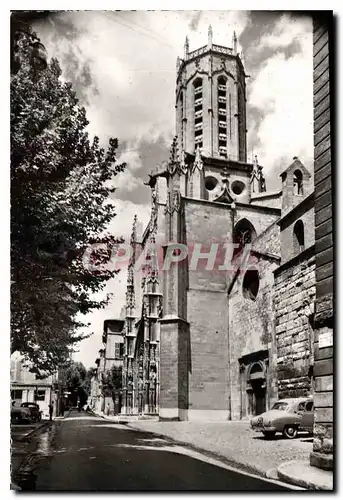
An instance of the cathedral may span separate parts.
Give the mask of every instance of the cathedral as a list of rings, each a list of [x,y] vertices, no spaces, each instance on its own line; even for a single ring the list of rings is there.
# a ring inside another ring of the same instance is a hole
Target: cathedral
[[[235,33],[230,47],[214,45],[210,26],[207,45],[191,52],[186,38],[183,58],[177,58],[175,105],[176,111],[176,136],[171,147],[169,160],[152,170],[146,184],[151,188],[151,218],[143,233],[139,234],[137,216],[133,222],[130,244],[132,253],[128,267],[125,315],[122,414],[158,415],[160,419],[191,420],[236,420],[249,418],[270,408],[277,399],[311,394],[313,389],[313,305],[315,300],[314,199],[310,173],[298,158],[294,157],[281,173],[281,188],[277,191],[268,191],[262,168],[256,156],[250,163],[247,158],[246,79],[243,57],[237,50],[237,39]],[[219,251],[231,246],[232,252]]]

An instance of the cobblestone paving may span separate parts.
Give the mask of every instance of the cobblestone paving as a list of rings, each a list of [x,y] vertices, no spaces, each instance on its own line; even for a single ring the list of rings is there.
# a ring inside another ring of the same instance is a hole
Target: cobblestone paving
[[[222,422],[218,423],[190,422],[154,422],[138,421],[128,424],[132,428],[164,435],[181,442],[189,444],[222,456],[229,460],[245,466],[265,475],[268,470],[275,468],[283,462],[293,460],[308,460],[313,444],[309,435],[305,433],[292,440],[286,439],[277,434],[273,440],[266,440],[261,434],[251,430],[248,422]]]

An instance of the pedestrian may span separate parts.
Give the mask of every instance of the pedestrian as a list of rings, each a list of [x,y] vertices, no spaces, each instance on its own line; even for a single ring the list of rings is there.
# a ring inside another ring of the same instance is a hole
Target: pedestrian
[[[53,411],[53,400],[49,405],[49,420],[52,421]]]

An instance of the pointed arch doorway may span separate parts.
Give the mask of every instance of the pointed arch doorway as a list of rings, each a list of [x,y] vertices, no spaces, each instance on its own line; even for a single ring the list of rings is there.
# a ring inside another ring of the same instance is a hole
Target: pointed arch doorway
[[[258,362],[251,363],[248,369],[247,376],[248,407],[249,405],[248,411],[250,415],[258,415],[266,411],[266,382],[265,367],[263,361],[256,361]]]

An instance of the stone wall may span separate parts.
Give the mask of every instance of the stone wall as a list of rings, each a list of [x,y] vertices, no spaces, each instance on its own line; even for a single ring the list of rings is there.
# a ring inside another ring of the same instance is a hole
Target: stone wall
[[[226,285],[226,277],[225,273],[219,273],[216,269],[210,270],[206,269],[207,263],[207,259],[199,259],[197,265],[192,269],[192,260],[194,244],[200,244],[202,254],[210,251],[212,243],[219,243],[222,249],[222,244],[227,242],[231,243],[232,235],[232,222],[231,211],[228,206],[221,204],[214,204],[204,201],[185,199],[184,222],[185,242],[188,246],[189,255],[188,262],[188,287],[191,289],[197,289],[219,291],[225,291]]]
[[[245,205],[236,204],[235,220],[235,224],[241,219],[246,218],[254,227],[256,231],[257,236],[264,232],[264,231],[280,217],[281,211],[277,209],[270,209],[263,207],[256,207]]]
[[[315,412],[314,438],[313,451],[310,458],[311,465],[326,469],[333,469],[333,352],[334,348],[333,331],[333,257],[331,155],[331,121],[330,94],[332,90],[332,79],[331,72],[334,66],[332,58],[333,24],[332,11],[316,15],[314,20],[313,39],[313,58],[314,64],[313,71],[314,93],[314,139],[315,223],[316,255],[316,283],[315,326],[315,342],[314,346],[315,360],[314,368],[315,386],[314,402]]]
[[[266,193],[261,193],[260,195],[256,195],[256,193],[251,197],[251,201],[252,205],[257,206],[262,206],[274,208],[281,209],[281,192],[280,192],[276,194],[268,194],[268,192],[264,192]]]
[[[294,257],[298,254],[294,248],[293,239],[294,226],[298,220],[302,220],[304,227],[304,249],[314,245],[315,240],[314,221],[314,214],[313,201],[309,199],[308,203],[304,203],[299,209],[295,208],[290,214],[285,217],[281,223],[281,230],[280,241],[282,250],[281,261],[281,265]]]
[[[185,287],[187,291],[187,320],[189,324],[189,331],[186,337],[181,340],[188,344],[187,367],[188,409],[186,418],[193,419],[203,418],[228,420],[228,385],[227,381],[228,367],[228,327],[226,287],[227,277],[225,272],[218,272],[218,269],[206,269],[207,261],[203,259],[198,261],[198,265],[193,269],[189,269]],[[212,242],[223,243],[231,240],[232,222],[231,210],[225,205],[185,199],[184,226],[187,243],[192,254],[194,242],[201,244],[201,252],[208,252]]]
[[[249,365],[255,361],[263,362],[266,372],[266,410],[270,408],[277,398],[276,354],[273,301],[274,277],[273,271],[280,265],[277,257],[279,253],[279,228],[277,224],[273,224],[253,241],[252,248],[260,253],[252,252],[247,267],[255,267],[258,271],[260,280],[258,293],[255,300],[247,299],[243,293],[243,281],[245,273],[244,268],[239,274],[230,292],[229,299],[229,345],[230,367],[231,417],[234,420],[250,416],[248,400],[249,396],[247,392],[249,385],[248,375]],[[276,256],[274,258],[268,257],[267,254]]]
[[[188,306],[189,338],[189,345],[190,349],[189,360],[190,371],[189,378],[189,405],[190,415],[196,416],[196,413],[202,414],[205,418],[211,414],[217,413],[217,418],[225,420],[229,418],[228,401],[228,309],[226,293],[217,292],[208,290],[198,290],[190,289],[187,296]]]
[[[252,244],[252,249],[256,251],[262,252],[266,252],[272,254],[276,256],[280,256],[281,251],[280,242],[280,229],[278,223],[273,223],[254,240]]]
[[[312,392],[310,369],[313,357],[312,347],[313,335],[311,324],[311,317],[316,292],[315,285],[315,269],[314,248],[311,247],[296,259],[290,261],[284,266],[280,266],[275,273],[275,292],[274,296],[275,310],[275,325],[277,352],[278,389],[280,398],[306,395]]]

